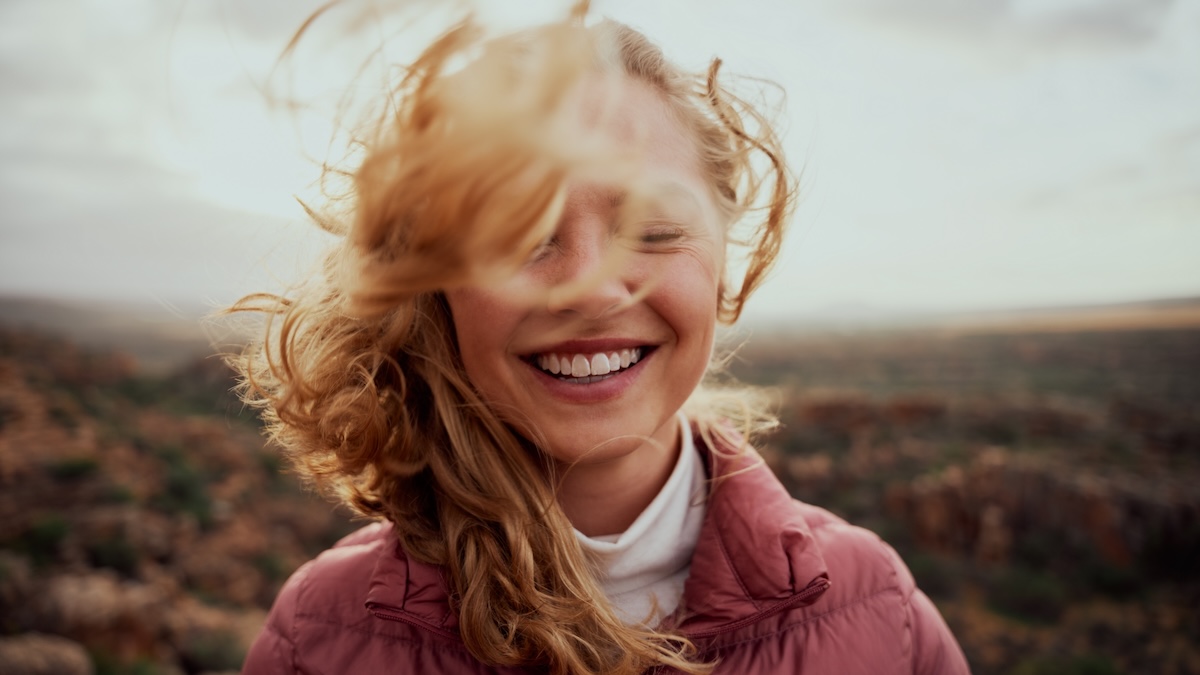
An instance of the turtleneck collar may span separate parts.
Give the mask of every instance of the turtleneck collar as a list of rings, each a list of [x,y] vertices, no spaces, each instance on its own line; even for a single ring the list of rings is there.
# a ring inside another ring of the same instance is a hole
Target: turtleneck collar
[[[706,507],[706,474],[695,445],[690,425],[681,412],[678,417],[681,428],[679,453],[674,468],[659,493],[627,529],[621,534],[589,537],[576,530],[575,534],[585,552],[597,563],[602,588],[620,617],[628,624],[643,623],[652,626],[675,609],[679,602],[704,519]]]

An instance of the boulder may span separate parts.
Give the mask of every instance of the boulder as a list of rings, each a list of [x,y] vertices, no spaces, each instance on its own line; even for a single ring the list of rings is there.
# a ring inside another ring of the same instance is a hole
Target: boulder
[[[0,637],[0,659],[5,675],[92,675],[94,671],[89,655],[83,646],[78,643],[63,637],[38,633],[26,633],[14,636]]]

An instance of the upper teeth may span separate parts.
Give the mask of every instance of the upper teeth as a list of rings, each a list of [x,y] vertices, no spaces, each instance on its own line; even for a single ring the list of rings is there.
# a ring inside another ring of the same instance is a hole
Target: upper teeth
[[[585,377],[593,375],[606,375],[620,370],[638,362],[641,356],[641,348],[635,348],[591,354],[557,354],[549,353],[538,355],[537,363],[540,368],[554,374],[567,377]]]

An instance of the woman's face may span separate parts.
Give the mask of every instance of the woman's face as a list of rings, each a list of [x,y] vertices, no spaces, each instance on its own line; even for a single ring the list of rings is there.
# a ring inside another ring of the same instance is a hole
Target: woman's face
[[[567,463],[611,460],[639,449],[648,437],[669,446],[676,442],[677,424],[672,419],[701,380],[711,355],[724,250],[722,229],[701,168],[694,142],[673,118],[661,96],[643,84],[631,81],[621,87],[603,129],[619,143],[635,144],[650,204],[637,210],[631,227],[617,228],[623,204],[631,196],[622,188],[580,181],[568,184],[564,209],[555,233],[511,279],[484,287],[461,288],[447,292],[463,364],[471,382],[494,409],[532,438],[542,437],[552,458]]]

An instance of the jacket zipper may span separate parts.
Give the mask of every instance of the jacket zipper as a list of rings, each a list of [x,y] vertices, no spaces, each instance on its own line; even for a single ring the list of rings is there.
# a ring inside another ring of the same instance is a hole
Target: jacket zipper
[[[368,603],[367,608],[377,618],[405,623],[414,627],[429,631],[451,640],[460,641],[459,635],[424,621],[411,617],[401,609],[377,603]]]
[[[813,600],[824,592],[830,587],[831,583],[827,578],[821,577],[812,582],[797,594],[779,603],[750,616],[720,627],[694,633],[683,633],[690,638],[707,638],[737,630],[757,622],[769,616]]]

